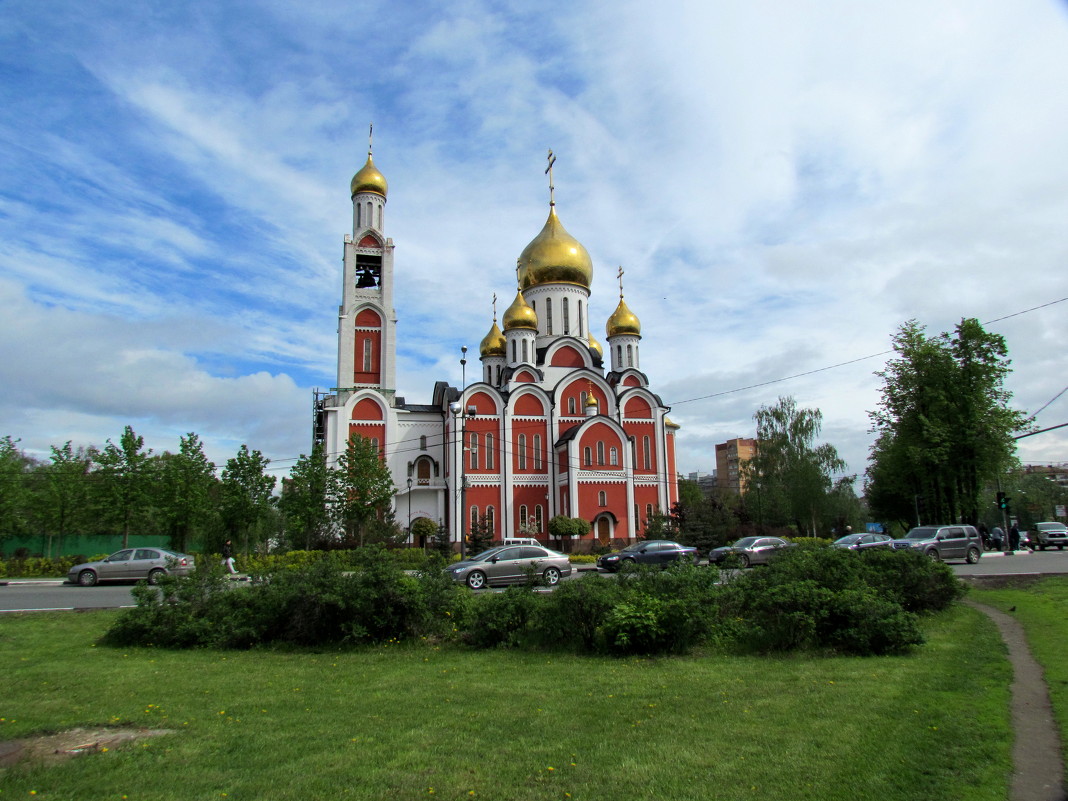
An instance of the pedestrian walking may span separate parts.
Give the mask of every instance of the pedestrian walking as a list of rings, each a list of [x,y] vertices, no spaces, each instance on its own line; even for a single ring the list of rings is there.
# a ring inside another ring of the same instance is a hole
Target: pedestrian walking
[[[990,536],[995,550],[1002,550],[1003,546],[1005,543],[1004,531],[998,526],[996,526],[991,529]]]
[[[1010,529],[1009,538],[1010,549],[1014,551],[1019,550],[1020,540],[1020,532],[1016,523],[1013,523]]]
[[[236,574],[235,563],[233,556],[232,545],[231,540],[227,539],[222,548],[222,563],[227,569],[230,574]]]
[[[984,551],[985,550],[991,550],[992,545],[989,530],[985,523],[980,522],[978,528],[981,538]]]

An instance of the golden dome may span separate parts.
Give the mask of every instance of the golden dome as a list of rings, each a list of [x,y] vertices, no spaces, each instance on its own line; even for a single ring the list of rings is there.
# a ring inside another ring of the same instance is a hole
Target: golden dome
[[[518,260],[518,272],[521,289],[551,283],[569,283],[589,288],[592,282],[593,270],[592,260],[583,245],[566,231],[557,216],[554,207],[550,207],[549,216],[542,230],[523,250]]]
[[[597,406],[598,402],[592,391],[590,391],[587,398],[585,405],[586,407]]]
[[[504,331],[519,329],[526,329],[537,330],[538,324],[537,316],[534,310],[526,301],[520,289],[517,294],[515,299],[505,312],[502,318],[504,326]]]
[[[665,427],[673,429],[680,429],[681,426],[674,422],[669,418],[665,417],[664,419]]]
[[[629,335],[640,336],[641,327],[638,318],[627,306],[622,296],[615,311],[606,322],[606,333],[608,338],[621,335]]]
[[[358,193],[370,192],[386,197],[388,185],[383,175],[377,170],[369,153],[365,164],[353,177],[350,186],[352,197]]]
[[[601,345],[594,337],[590,331],[588,334],[588,339],[589,347],[594,351],[603,359],[604,354],[603,349]]]
[[[504,357],[506,354],[506,340],[495,319],[491,329],[482,341],[480,347],[480,354],[482,358],[491,357]]]

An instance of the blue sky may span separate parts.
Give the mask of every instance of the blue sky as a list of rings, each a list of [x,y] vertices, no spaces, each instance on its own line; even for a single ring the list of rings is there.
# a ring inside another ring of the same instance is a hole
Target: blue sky
[[[986,321],[1041,307],[989,326],[1007,339],[1015,367],[1008,386],[1018,407],[1034,411],[1064,389],[1068,242],[1068,5],[1049,1],[759,2],[570,3],[418,2],[94,2],[9,0],[0,6],[0,428],[40,455],[53,443],[101,444],[130,423],[156,451],[177,449],[178,435],[195,430],[219,464],[247,442],[284,468],[309,447],[311,389],[334,386],[342,239],[351,228],[350,177],[364,162],[368,122],[375,124],[375,162],[391,183],[385,228],[395,242],[400,395],[427,403],[435,380],[460,381],[459,347],[476,348],[489,327],[492,293],[509,302],[516,256],[541,228],[547,209],[545,151],[555,150],[558,212],[567,229],[590,250],[596,269],[590,311],[600,333],[617,300],[614,271],[623,264],[628,305],[642,319],[642,365],[678,423],[681,470],[710,470],[716,441],[753,434],[753,411],[785,394],[824,412],[823,439],[837,446],[854,473],[864,470],[883,356],[744,391],[732,391],[887,351],[897,326],[913,317],[937,334],[966,316]],[[1057,432],[1020,442],[1025,462],[1068,462],[1068,434]],[[1040,426],[1068,422],[1068,394],[1038,415]]]

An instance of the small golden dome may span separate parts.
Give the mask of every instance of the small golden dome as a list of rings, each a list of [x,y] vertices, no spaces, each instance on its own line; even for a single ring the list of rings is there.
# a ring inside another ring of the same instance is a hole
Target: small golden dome
[[[618,306],[606,323],[606,333],[608,338],[621,335],[629,335],[640,336],[641,329],[640,322],[637,317],[627,306],[625,302],[621,296]]]
[[[592,391],[590,391],[587,398],[585,405],[586,407],[597,406],[598,402]]]
[[[518,272],[521,289],[552,283],[566,283],[579,285],[589,289],[593,275],[592,260],[583,245],[566,231],[557,216],[554,207],[550,207],[549,216],[542,230],[523,250],[518,260]]]
[[[589,347],[603,359],[604,354],[601,344],[596,340],[591,331],[588,334],[588,339]]]
[[[515,299],[505,312],[502,318],[504,326],[504,331],[519,329],[529,329],[537,331],[538,321],[535,311],[526,301],[520,289],[517,294]]]
[[[491,357],[504,357],[506,354],[506,340],[495,319],[488,333],[482,341],[480,347],[480,354],[482,358]]]
[[[377,170],[369,153],[365,164],[353,177],[350,186],[352,197],[358,193],[376,193],[386,198],[388,185],[383,175]]]
[[[674,422],[669,418],[665,417],[664,422],[666,427],[672,429],[680,429],[681,427],[680,425]]]

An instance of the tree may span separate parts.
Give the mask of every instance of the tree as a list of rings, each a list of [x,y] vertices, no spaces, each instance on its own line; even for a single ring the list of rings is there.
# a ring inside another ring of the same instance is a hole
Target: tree
[[[471,554],[477,554],[490,548],[495,538],[495,534],[493,519],[486,514],[482,514],[471,528],[468,534],[468,552]]]
[[[28,521],[30,496],[27,487],[26,478],[33,461],[18,448],[18,441],[9,435],[0,440],[0,544],[7,538],[25,533]]]
[[[433,545],[439,526],[426,517],[421,517],[412,522],[411,533],[413,544],[418,544],[425,548],[428,545]]]
[[[736,539],[742,505],[740,496],[728,490],[718,489],[706,494],[694,481],[679,480],[679,501],[673,506],[672,516],[677,532],[677,538],[681,543],[695,547],[704,552],[726,544]]]
[[[247,445],[242,444],[236,456],[228,460],[222,472],[221,490],[223,510],[228,528],[237,538],[244,553],[248,553],[251,535],[259,533],[269,511],[276,477],[264,474],[270,460],[257,450],[249,451]]]
[[[1003,384],[1011,365],[1003,337],[986,332],[976,319],[963,319],[951,333],[929,338],[917,321],[908,321],[898,331],[893,342],[896,355],[878,375],[883,379],[882,397],[877,410],[869,413],[876,435],[867,476],[867,494],[873,515],[905,525],[910,521],[979,523],[982,490],[1015,465],[1015,433],[1027,428],[1024,413],[1007,408],[1010,397]]]
[[[89,492],[88,484],[92,461],[90,453],[81,447],[74,449],[70,440],[61,447],[52,446],[50,462],[40,466],[39,472],[43,479],[38,515],[50,537],[56,537],[56,554],[62,554],[63,540],[68,534],[81,530],[87,520]]]
[[[128,547],[130,530],[133,525],[146,523],[150,509],[150,493],[152,479],[149,462],[152,449],[144,450],[143,438],[135,434],[131,426],[127,424],[117,446],[109,438],[103,450],[95,453],[94,458],[97,468],[95,475],[99,482],[97,499],[102,518],[115,530],[122,532],[124,549]]]
[[[212,510],[212,493],[217,484],[214,465],[204,453],[202,444],[195,433],[191,432],[181,437],[179,454],[164,453],[158,463],[160,481],[158,485],[157,504],[172,549],[184,553],[194,538],[203,532]]]
[[[590,522],[582,518],[572,518],[562,515],[557,515],[549,520],[548,527],[548,533],[554,538],[561,541],[565,538],[578,537],[584,536],[590,532],[591,526]]]
[[[316,442],[310,455],[301,454],[293,468],[288,479],[284,479],[279,504],[285,519],[285,528],[289,542],[307,549],[321,547],[329,531],[328,489],[329,475],[322,443]]]
[[[334,522],[340,527],[344,538],[360,546],[365,544],[373,522],[390,507],[395,490],[390,472],[380,458],[378,447],[371,440],[356,434],[351,434],[345,452],[340,456],[336,467],[331,471],[328,492],[328,496]]]
[[[792,397],[780,397],[774,406],[762,406],[755,414],[758,446],[756,455],[745,465],[747,485],[759,490],[763,515],[770,524],[793,524],[799,535],[816,535],[833,481],[833,474],[844,469],[846,465],[832,445],[815,443],[822,427],[822,413],[817,409],[799,409]]]

